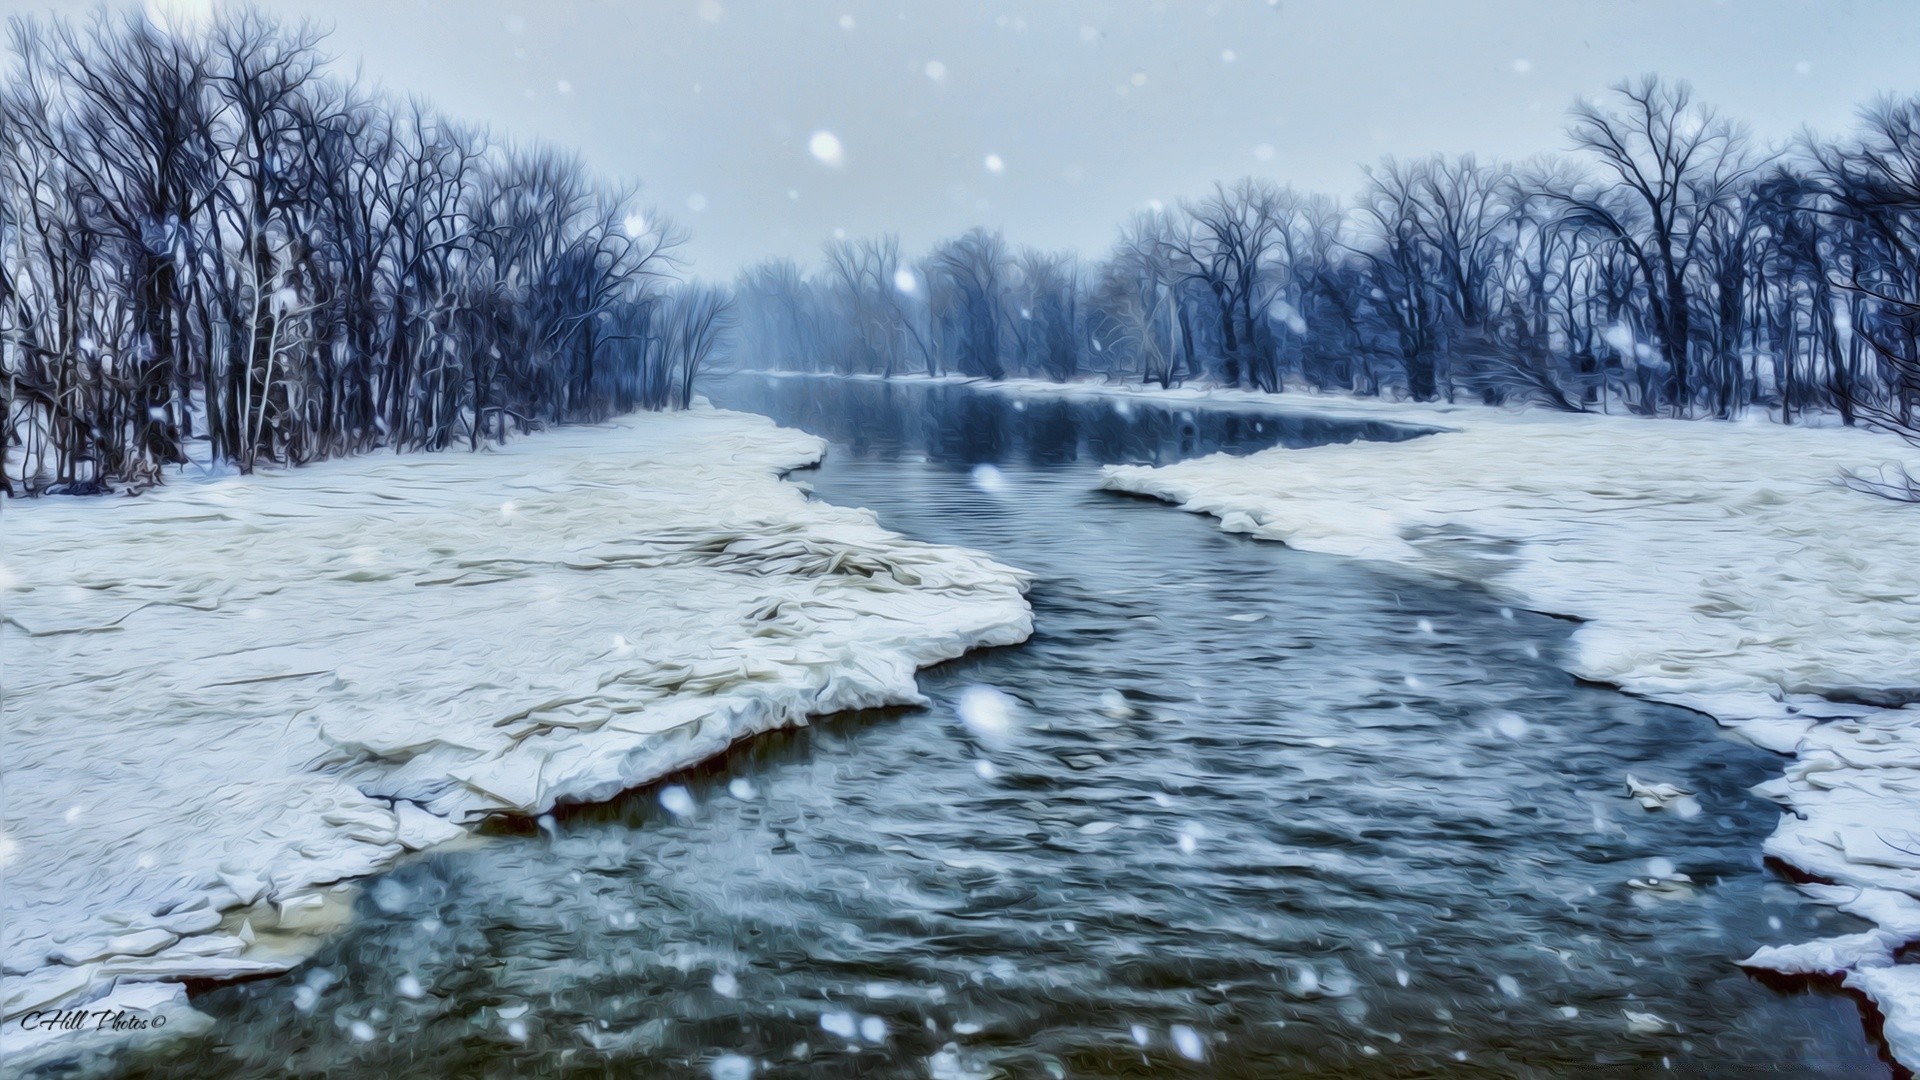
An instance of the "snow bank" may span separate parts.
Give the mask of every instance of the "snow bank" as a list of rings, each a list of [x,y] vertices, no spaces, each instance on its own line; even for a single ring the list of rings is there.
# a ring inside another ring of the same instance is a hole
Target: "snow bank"
[[[914,671],[979,646],[1018,643],[1031,632],[1025,576],[973,552],[913,542],[880,529],[868,512],[811,502],[778,474],[819,459],[824,443],[756,417],[703,409],[526,437],[491,452],[357,458],[272,475],[177,483],[137,499],[49,500],[6,508],[10,561],[3,644],[7,655],[0,872],[4,877],[5,1052],[31,1049],[19,1019],[58,1002],[178,1002],[155,982],[247,975],[291,966],[286,934],[338,921],[339,896],[319,887],[377,871],[494,813],[538,814],[562,800],[599,800],[717,753],[736,739],[824,712],[919,701]]]
[[[1835,972],[1880,1003],[1897,1057],[1920,1068],[1920,967],[1894,964],[1894,948],[1920,937],[1912,896],[1920,895],[1920,709],[1901,706],[1920,698],[1920,562],[1911,554],[1920,530],[1920,507],[1896,504],[1845,488],[1841,476],[1895,462],[1920,471],[1920,452],[1884,436],[1848,429],[1785,428],[1764,422],[1696,423],[1351,402],[1289,396],[1274,403],[1449,429],[1428,438],[1213,457],[1162,467],[1110,467],[1104,486],[1159,498],[1220,519],[1222,527],[1306,549],[1387,561],[1479,583],[1513,603],[1586,620],[1573,636],[1573,673],[1710,713],[1763,746],[1797,755],[1785,776],[1764,789],[1791,810],[1767,845],[1768,853],[1847,891],[1824,897],[1878,924],[1871,933],[1756,954],[1751,965]],[[1193,390],[1181,398],[1222,398]]]
[[[1021,378],[992,381],[977,379],[963,380],[982,388],[1020,396],[1052,396],[1079,400],[1098,399],[1147,402],[1151,404],[1299,413],[1400,423],[1415,430],[1446,430],[1451,416],[1472,417],[1490,411],[1481,405],[1417,404],[1338,393],[1322,393],[1309,388],[1292,388],[1279,394],[1191,382],[1168,388],[1134,382],[1116,383],[1098,379],[1078,379],[1066,382]]]

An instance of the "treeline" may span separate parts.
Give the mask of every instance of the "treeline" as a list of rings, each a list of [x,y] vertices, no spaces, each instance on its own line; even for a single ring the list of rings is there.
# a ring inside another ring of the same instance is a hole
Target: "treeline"
[[[395,101],[330,72],[314,29],[283,25],[255,10],[232,9],[192,32],[103,11],[84,24],[14,20],[0,95],[0,370],[4,370],[5,456],[0,482],[10,494],[140,488],[191,456],[250,470],[262,463],[294,464],[381,447],[429,450],[503,437],[511,430],[687,404],[695,371],[728,326],[730,301],[724,292],[675,281],[675,228],[634,208],[632,191],[601,186],[572,156],[513,143],[443,118],[419,101]]]
[[[1572,110],[1573,155],[1518,165],[1486,164],[1470,156],[1382,164],[1351,206],[1250,179],[1175,207],[1138,214],[1103,260],[1084,265],[1067,255],[1012,250],[999,235],[977,229],[908,264],[893,239],[831,244],[824,269],[809,275],[784,260],[755,266],[739,279],[741,363],[794,369],[1064,379],[1088,373],[1170,385],[1196,377],[1274,392],[1291,386],[1428,399],[1536,400],[1560,409],[1724,417],[1761,406],[1788,422],[1811,410],[1920,433],[1920,98],[1874,103],[1853,135],[1764,153],[1738,126],[1696,103],[1687,86],[1647,77]]]

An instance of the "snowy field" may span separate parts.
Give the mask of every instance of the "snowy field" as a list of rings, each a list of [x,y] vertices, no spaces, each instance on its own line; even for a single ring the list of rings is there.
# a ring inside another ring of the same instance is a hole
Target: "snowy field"
[[[1920,1069],[1920,964],[1895,964],[1895,949],[1920,937],[1920,710],[1897,707],[1920,697],[1920,562],[1912,557],[1920,510],[1849,490],[1841,478],[1896,462],[1920,472],[1920,452],[1888,436],[1854,430],[1510,412],[1476,406],[1419,406],[1290,395],[1263,404],[1407,422],[1444,430],[1419,440],[1272,450],[1244,458],[1217,456],[1160,467],[1109,467],[1105,487],[1159,498],[1220,519],[1222,528],[1311,550],[1388,561],[1482,584],[1516,605],[1585,620],[1573,639],[1573,674],[1707,712],[1762,746],[1795,756],[1784,775],[1764,791],[1788,808],[1766,852],[1830,884],[1808,886],[1809,894],[1875,923],[1876,929],[1847,938],[1762,949],[1746,966],[1837,975],[1878,1003],[1897,1058]],[[1241,394],[1076,386],[1046,392],[1177,401],[1251,403]],[[1695,812],[1684,776],[1635,779],[1648,812]]]
[[[913,542],[880,529],[867,512],[811,502],[779,473],[818,460],[825,444],[757,417],[702,409],[527,436],[489,452],[369,456],[268,475],[176,481],[138,498],[50,499],[7,507],[5,794],[1,863],[7,1055],[66,1037],[24,1034],[15,1018],[56,1003],[135,1004],[191,1021],[174,980],[282,971],[298,960],[301,939],[337,922],[349,894],[328,886],[388,867],[407,853],[466,836],[466,825],[495,812],[539,815],[560,801],[600,800],[717,753],[737,738],[838,710],[917,701],[916,668],[1030,634],[1025,575],[971,552]]]

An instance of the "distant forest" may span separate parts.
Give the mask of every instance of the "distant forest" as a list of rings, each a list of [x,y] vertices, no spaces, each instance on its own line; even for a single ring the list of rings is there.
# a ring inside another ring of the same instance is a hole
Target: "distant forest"
[[[471,447],[515,429],[688,404],[696,369],[727,327],[725,290],[679,283],[671,253],[680,238],[671,223],[641,214],[628,190],[601,185],[571,156],[509,142],[439,116],[420,101],[394,101],[329,72],[314,29],[285,26],[253,10],[231,9],[203,29],[175,34],[137,13],[100,13],[85,22],[14,20],[0,93],[0,371],[4,371],[5,458],[0,480],[8,494],[137,490],[158,480],[164,467],[192,460],[250,469],[369,450]]]
[[[473,447],[516,430],[690,404],[698,370],[719,355],[742,367],[896,375],[1125,379],[1171,386],[1191,379],[1280,393],[1288,388],[1723,419],[1759,408],[1788,423],[1813,413],[1920,437],[1920,97],[1874,102],[1851,134],[1766,148],[1677,83],[1646,76],[1571,110],[1571,154],[1509,165],[1456,156],[1379,164],[1351,205],[1253,177],[1134,217],[1102,260],[1023,248],[978,228],[909,260],[894,237],[832,242],[816,271],[783,259],[752,266],[729,288],[682,281],[673,254],[682,234],[562,152],[514,143],[364,87],[328,69],[317,31],[233,8],[191,33],[173,33],[137,13],[12,23],[0,90],[0,384],[6,420],[0,487],[10,494],[139,490],[187,460],[250,469],[370,450]]]
[[[1859,130],[1834,142],[1807,137],[1788,147],[1763,150],[1737,125],[1696,101],[1687,85],[1646,76],[1571,110],[1572,154],[1509,166],[1462,156],[1380,164],[1351,205],[1252,178],[1133,217],[1103,260],[1010,246],[999,234],[977,228],[908,263],[894,238],[833,242],[818,273],[778,260],[752,266],[735,285],[743,325],[734,356],[740,365],[887,375],[915,373],[1064,380],[1091,374],[1170,386],[1194,378],[1277,393],[1290,387],[1429,400],[1535,401],[1558,409],[1722,418],[1758,407],[1789,423],[1812,411],[1920,435],[1920,98],[1880,101],[1863,110]]]

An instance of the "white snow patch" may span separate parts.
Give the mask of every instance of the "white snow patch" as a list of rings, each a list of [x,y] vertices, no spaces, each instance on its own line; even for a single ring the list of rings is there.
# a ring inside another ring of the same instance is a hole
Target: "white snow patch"
[[[1692,802],[1692,792],[1668,782],[1643,782],[1630,773],[1626,775],[1626,784],[1629,795],[1646,810],[1660,810],[1672,805]],[[1694,814],[1698,814],[1698,803],[1693,802]],[[1682,816],[1694,816],[1681,810]]]
[[[462,826],[497,812],[541,816],[561,801],[602,800],[714,755],[739,738],[839,710],[921,702],[914,671],[979,646],[1013,644],[1031,633],[1024,575],[972,552],[912,542],[878,528],[871,513],[812,501],[779,474],[819,459],[824,443],[761,418],[704,408],[528,436],[481,454],[370,455],[266,475],[173,483],[135,499],[26,501],[7,508],[8,546],[35,556],[14,562],[0,642],[8,659],[0,834],[8,839],[0,923],[5,1029],[11,1039],[21,1013],[161,980],[255,976],[292,967],[284,933],[253,939],[254,924],[318,932],[338,923],[344,902],[315,887],[383,870],[404,854],[464,835]],[[258,904],[236,937],[216,932],[224,913]],[[84,821],[70,826],[61,810],[84,803]]]
[[[1622,1014],[1626,1022],[1626,1027],[1629,1032],[1637,1034],[1652,1034],[1665,1032],[1671,1029],[1671,1023],[1655,1013],[1630,1010],[1623,1010]]]
[[[1897,966],[1866,968],[1850,971],[1845,978],[1845,985],[1858,990],[1874,1000],[1883,1018],[1882,1033],[1894,1057],[1907,1066],[1920,1061],[1920,965],[1905,964]]]

